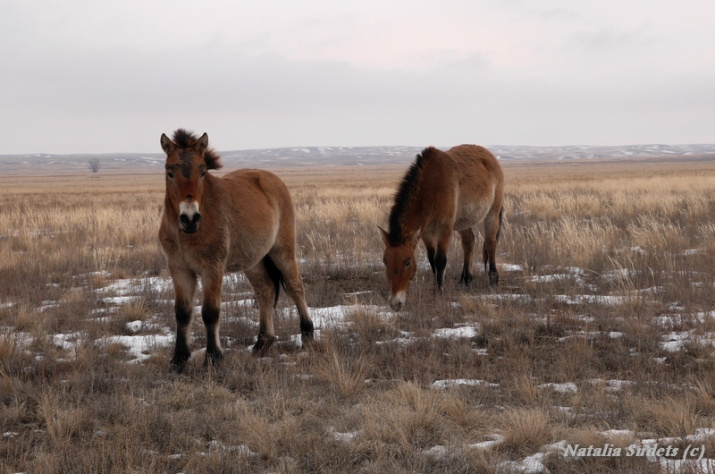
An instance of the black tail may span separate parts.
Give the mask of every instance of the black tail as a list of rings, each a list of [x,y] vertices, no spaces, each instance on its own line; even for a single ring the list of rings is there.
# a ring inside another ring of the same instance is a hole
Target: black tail
[[[483,258],[485,271],[488,267],[489,263],[489,258],[487,250],[486,239],[483,246]],[[502,228],[503,220],[503,207],[501,207],[499,215],[499,226],[497,232],[496,237],[497,243],[499,240]]]
[[[285,283],[283,275],[270,257],[267,254],[262,260],[265,267],[270,277],[274,284],[275,288],[274,308],[276,305],[279,297],[281,285],[285,290]]]
[[[503,212],[504,210],[503,205],[501,209],[500,208],[499,219],[499,227],[497,232],[496,239],[498,241],[500,236],[503,222]]]

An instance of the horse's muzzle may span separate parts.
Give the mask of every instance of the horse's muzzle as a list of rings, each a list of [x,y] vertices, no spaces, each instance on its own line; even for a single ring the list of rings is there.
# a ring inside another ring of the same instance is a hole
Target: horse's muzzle
[[[185,233],[194,233],[198,230],[199,224],[201,217],[200,213],[196,212],[190,217],[186,214],[180,214],[179,219],[179,226],[181,231]]]
[[[402,309],[405,304],[406,298],[406,291],[400,291],[392,295],[389,299],[389,304],[393,310],[398,311]]]

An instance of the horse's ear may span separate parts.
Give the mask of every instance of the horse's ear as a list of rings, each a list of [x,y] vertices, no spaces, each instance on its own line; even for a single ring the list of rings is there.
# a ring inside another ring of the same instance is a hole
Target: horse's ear
[[[161,138],[161,144],[162,148],[167,155],[168,155],[175,149],[175,145],[173,141],[166,136],[166,134],[162,133]]]
[[[208,142],[209,144],[207,132],[206,134],[205,132],[199,139],[196,144],[197,150],[201,153],[203,153],[208,147]]]
[[[387,232],[379,226],[377,226],[380,232],[379,232],[383,242],[386,247],[389,247],[389,236],[388,232]]]
[[[406,242],[413,248],[415,248],[419,242],[420,236],[421,238],[422,228],[420,227],[415,231],[405,237],[405,242]]]

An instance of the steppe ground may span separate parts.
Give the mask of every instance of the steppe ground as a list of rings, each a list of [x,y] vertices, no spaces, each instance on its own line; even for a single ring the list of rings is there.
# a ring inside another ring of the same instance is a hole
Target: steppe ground
[[[393,191],[406,166],[275,169],[290,187],[296,205],[300,267],[321,344],[313,350],[297,348],[298,318],[287,296],[280,297],[276,322],[279,341],[264,360],[250,356],[258,319],[248,284],[239,276],[225,279],[221,336],[227,355],[215,371],[203,367],[204,334],[200,316],[193,321],[193,356],[185,374],[168,371],[174,327],[172,287],[156,236],[163,198],[163,171],[78,171],[55,175],[4,175],[0,184],[0,472],[246,472],[305,473],[366,472],[710,472],[715,449],[715,158],[680,157],[663,159],[503,163],[506,179],[505,222],[498,250],[500,285],[490,288],[478,257],[473,263],[476,274],[470,289],[458,286],[462,250],[457,240],[449,253],[446,290],[438,295],[423,250],[419,249],[420,271],[411,286],[406,309],[395,314],[385,306],[386,286],[376,225],[385,225]]]

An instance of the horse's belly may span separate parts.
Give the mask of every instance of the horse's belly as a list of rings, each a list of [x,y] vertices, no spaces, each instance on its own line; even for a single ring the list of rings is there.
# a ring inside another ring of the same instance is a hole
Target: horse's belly
[[[485,218],[489,210],[490,206],[485,203],[472,202],[461,206],[455,218],[454,227],[453,225],[455,231],[461,231],[472,227],[482,222]]]
[[[229,248],[229,254],[226,263],[226,270],[232,272],[243,271],[252,268],[260,262],[269,252],[275,243],[275,235],[272,233],[264,238],[259,238],[254,234],[253,238],[242,236],[233,239]]]

